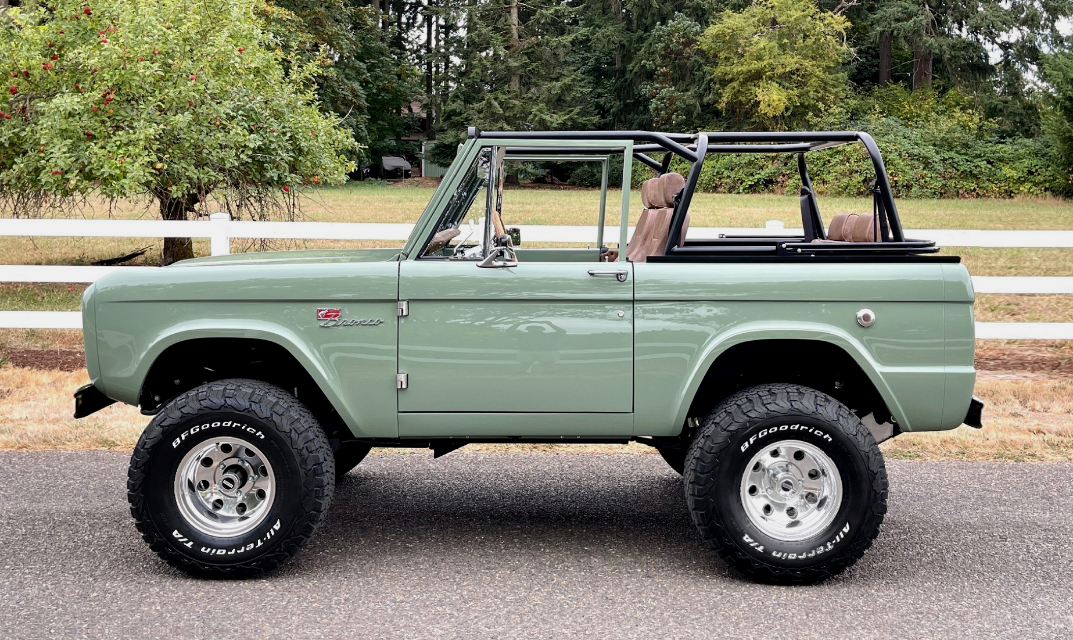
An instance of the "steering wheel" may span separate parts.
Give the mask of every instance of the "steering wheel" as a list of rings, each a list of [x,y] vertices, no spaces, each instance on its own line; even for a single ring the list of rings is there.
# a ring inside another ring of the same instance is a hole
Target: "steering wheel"
[[[447,228],[436,233],[429,243],[425,251],[425,256],[433,255],[441,250],[450,243],[451,240],[460,235],[461,231],[457,228]]]

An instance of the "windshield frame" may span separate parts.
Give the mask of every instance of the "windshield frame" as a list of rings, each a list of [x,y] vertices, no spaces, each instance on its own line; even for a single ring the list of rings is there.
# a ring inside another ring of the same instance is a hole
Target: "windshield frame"
[[[513,160],[515,156],[530,155],[541,155],[540,149],[555,149],[554,157],[563,160],[572,159],[573,151],[577,150],[577,156],[596,156],[606,162],[611,155],[623,155],[622,185],[628,185],[622,189],[618,241],[623,248],[627,245],[631,179],[634,141],[626,139],[575,140],[515,138],[470,138],[463,145],[424,210],[401,254],[403,260],[417,260],[441,224],[443,214],[482,150],[492,147],[507,149],[505,159]],[[600,224],[598,234],[599,241],[603,243],[604,233],[607,182],[605,178],[602,183]],[[490,223],[487,219],[495,202],[491,201],[485,206],[486,230]],[[486,231],[484,251],[488,250],[492,232]],[[490,184],[487,193],[492,194],[494,185]]]

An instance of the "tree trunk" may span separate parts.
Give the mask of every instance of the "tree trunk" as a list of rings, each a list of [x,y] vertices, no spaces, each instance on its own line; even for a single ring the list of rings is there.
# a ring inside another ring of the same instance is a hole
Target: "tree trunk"
[[[913,91],[924,88],[928,88],[932,85],[933,71],[933,58],[932,54],[921,49],[914,51],[914,59],[912,85]]]
[[[880,34],[879,40],[878,63],[878,84],[882,87],[888,86],[891,77],[892,55],[892,33],[889,31],[885,31]]]
[[[181,198],[158,197],[161,217],[165,220],[186,220],[189,213],[194,213],[194,207],[200,200],[195,194]],[[161,262],[163,267],[178,261],[194,257],[192,240],[188,238],[165,238]]]
[[[431,139],[433,127],[433,58],[432,54],[433,48],[433,17],[431,9],[432,5],[432,0],[426,0],[426,11],[425,20],[426,32],[425,55],[425,78],[426,92],[424,108],[426,117],[425,120],[425,133],[427,138]]]
[[[510,17],[511,35],[510,48],[511,52],[516,54],[521,49],[519,30],[519,0],[511,0],[510,9]],[[515,91],[520,90],[520,76],[518,72],[518,66],[519,62],[516,58],[513,61],[514,67],[510,82],[510,86]]]

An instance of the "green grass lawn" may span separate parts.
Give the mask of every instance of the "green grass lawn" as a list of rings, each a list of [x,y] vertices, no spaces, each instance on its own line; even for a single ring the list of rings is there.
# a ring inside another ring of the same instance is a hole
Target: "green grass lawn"
[[[979,200],[900,200],[899,212],[906,228],[1049,229],[1073,229],[1073,203],[1057,199]],[[303,218],[312,221],[353,222],[416,222],[434,191],[425,187],[357,183],[343,187],[312,190],[303,197]],[[156,264],[162,242],[154,238],[0,238],[0,262],[11,264],[88,264],[101,259],[123,255],[149,245],[151,251],[131,264]],[[599,200],[598,190],[535,188],[508,188],[504,196],[504,217],[508,224],[595,225]],[[731,195],[696,193],[691,208],[692,226],[760,227],[768,220],[780,220],[790,227],[801,226],[797,197],[772,195]],[[950,248],[943,253],[960,255],[972,274],[1073,276],[1073,249],[1032,249]],[[1073,317],[1073,296],[980,296],[977,312],[980,320],[1029,320],[1070,321]],[[0,284],[0,310],[46,310],[77,309],[83,285],[28,285]],[[90,202],[76,216],[90,218],[155,219],[155,210],[143,202],[120,202],[111,207],[101,202]],[[838,212],[870,212],[871,201],[863,198],[819,198],[819,204],[826,218]],[[399,242],[375,241],[278,241],[275,248],[295,248],[397,246]],[[608,216],[617,216],[621,192],[608,193]],[[640,211],[640,192],[631,192],[631,221],[635,223]],[[235,240],[231,245],[234,252],[253,250],[254,243]],[[208,255],[208,240],[194,240],[197,255]]]
[[[900,217],[907,228],[982,229],[1073,229],[1073,202],[1049,198],[1017,200],[899,200],[898,204]],[[304,204],[305,213],[314,221],[413,222],[419,217],[433,192],[433,188],[359,185],[322,189],[309,194]],[[599,200],[599,190],[508,188],[504,195],[503,212],[507,224],[591,225],[596,223]],[[768,220],[781,220],[788,226],[801,226],[798,197],[779,195],[733,195],[696,193],[691,204],[691,224],[698,226],[735,227],[760,227]],[[871,212],[871,200],[864,198],[821,198],[817,200],[826,219],[840,212]],[[618,215],[621,191],[608,191],[608,216]],[[640,191],[631,191],[631,221],[635,222],[641,211]]]

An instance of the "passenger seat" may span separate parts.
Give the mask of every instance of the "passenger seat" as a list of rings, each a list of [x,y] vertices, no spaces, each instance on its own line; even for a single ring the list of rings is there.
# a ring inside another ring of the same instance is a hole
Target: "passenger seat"
[[[627,247],[627,259],[632,262],[644,262],[651,256],[664,254],[674,212],[674,198],[685,185],[685,178],[677,173],[668,173],[659,177],[647,180],[642,184],[641,195],[644,208],[632,238]],[[689,224],[688,212],[683,223],[678,245],[684,243]]]

